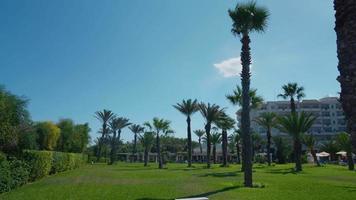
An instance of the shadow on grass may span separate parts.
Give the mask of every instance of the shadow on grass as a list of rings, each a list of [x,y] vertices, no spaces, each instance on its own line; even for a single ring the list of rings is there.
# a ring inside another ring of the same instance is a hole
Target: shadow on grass
[[[234,171],[236,172],[224,172],[208,173],[196,175],[199,177],[234,177],[239,175],[243,172],[238,171]]]
[[[284,175],[289,174],[298,174],[302,172],[297,172],[293,169],[295,168],[290,168],[288,169],[272,169],[267,171],[267,173],[276,174],[280,174]]]
[[[199,194],[190,196],[180,197],[178,198],[191,198],[206,197],[219,193],[220,193],[232,190],[237,189],[243,186],[230,186],[232,187],[227,187],[217,190],[209,192]]]
[[[204,197],[208,197],[208,196],[223,192],[229,191],[235,189],[237,189],[243,186],[230,186],[232,187],[227,187],[217,190],[209,192],[199,194],[195,195],[181,197],[177,197],[177,199],[186,198],[193,198]],[[135,200],[173,200],[175,199],[157,198],[143,197],[145,198],[139,198]]]
[[[338,186],[348,191],[349,192],[356,192],[356,186]]]

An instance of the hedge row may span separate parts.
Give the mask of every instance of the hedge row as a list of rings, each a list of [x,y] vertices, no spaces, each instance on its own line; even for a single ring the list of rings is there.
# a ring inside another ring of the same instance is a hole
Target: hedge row
[[[29,164],[30,168],[30,175],[31,181],[39,179],[47,175],[65,171],[68,170],[74,169],[79,167],[86,162],[86,157],[82,154],[69,153],[59,152],[45,151],[25,150],[23,156],[24,160]]]
[[[59,152],[45,151],[25,150],[23,154],[21,159],[11,158],[6,158],[6,156],[0,152],[0,193],[5,192],[25,184],[29,181],[34,181],[50,174],[54,174],[60,172],[77,168],[84,164],[87,159],[85,155],[81,154]]]

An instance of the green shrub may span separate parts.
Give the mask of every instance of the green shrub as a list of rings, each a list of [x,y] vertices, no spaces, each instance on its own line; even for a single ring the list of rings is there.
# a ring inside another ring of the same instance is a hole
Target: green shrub
[[[29,174],[30,174],[28,165],[25,161],[19,160],[15,158],[11,158],[11,159],[9,162],[11,177],[11,179],[10,188],[13,189],[17,187],[21,186],[27,183],[29,179]]]
[[[52,174],[68,170],[74,169],[79,167],[84,163],[86,159],[82,154],[70,153],[57,152],[53,152],[53,160],[51,174]]]
[[[11,174],[10,170],[10,166],[6,159],[6,156],[0,152],[0,193],[5,192],[10,190]]]
[[[53,153],[49,151],[41,151],[29,150],[25,150],[23,155],[24,159],[28,164],[30,169],[30,180],[33,181],[41,178],[49,174],[51,170],[52,164]]]

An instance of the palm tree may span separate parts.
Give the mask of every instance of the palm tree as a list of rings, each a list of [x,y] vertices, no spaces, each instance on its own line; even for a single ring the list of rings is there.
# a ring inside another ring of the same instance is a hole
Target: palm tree
[[[186,116],[187,128],[188,150],[188,167],[191,167],[192,165],[192,148],[191,129],[191,115],[192,115],[199,110],[197,100],[193,100],[189,99],[187,100],[183,100],[182,103],[178,103],[175,105],[173,105],[173,107]]]
[[[215,132],[210,135],[210,140],[213,147],[213,163],[216,164],[216,157],[217,159],[216,152],[216,145],[221,143],[222,139],[221,134],[217,132]],[[204,140],[207,141],[207,137],[205,137]]]
[[[241,163],[240,154],[240,145],[241,135],[241,131],[238,129],[234,129],[233,135],[232,133],[229,137],[229,138],[232,144],[233,143],[235,145],[237,154],[237,164],[240,164]]]
[[[135,156],[137,152],[137,138],[141,132],[142,133],[144,131],[144,127],[141,126],[137,124],[134,124],[129,127],[129,128],[132,132],[134,135],[134,145],[133,149],[132,156],[135,162],[136,160],[136,156]]]
[[[251,63],[250,40],[250,33],[255,31],[258,32],[263,32],[267,26],[267,22],[269,14],[268,10],[264,8],[256,6],[256,2],[251,2],[244,4],[239,4],[232,10],[229,9],[228,12],[233,22],[231,32],[236,36],[240,36],[242,45],[241,50],[241,58],[242,70],[241,74],[242,96],[243,101],[242,102],[241,124],[241,128],[243,135],[244,147],[245,157],[244,155],[245,162],[244,185],[247,187],[252,187],[252,160],[250,128],[250,102],[251,100],[249,95],[250,87],[250,67]]]
[[[115,117],[115,115],[112,111],[104,109],[103,111],[99,111],[95,112],[95,117],[102,123],[101,134],[102,134],[101,137],[98,142],[97,159],[97,161],[99,161],[101,156],[102,141],[107,134],[109,133],[108,124],[110,120],[114,117]]]
[[[289,134],[293,137],[294,143],[295,168],[297,172],[302,171],[301,156],[302,146],[301,144],[303,136],[311,127],[313,124],[315,119],[316,119],[312,114],[308,114],[303,111],[299,114],[297,113],[293,113],[289,115],[285,116],[278,117],[279,126],[278,127],[281,131]]]
[[[345,132],[342,132],[338,134],[336,138],[336,142],[339,147],[339,149],[346,151],[346,153],[348,164],[348,169],[350,170],[354,170],[354,164],[352,154],[352,147],[349,134]]]
[[[203,117],[204,117],[205,121],[205,130],[207,141],[206,140],[207,146],[207,168],[210,168],[211,162],[211,144],[210,137],[211,139],[210,133],[211,129],[211,125],[219,120],[224,110],[224,109],[219,107],[218,105],[214,104],[211,105],[210,103],[207,104],[201,103],[199,105],[200,112]]]
[[[270,167],[271,163],[271,139],[272,135],[271,132],[272,128],[276,125],[276,121],[277,117],[275,113],[271,112],[264,112],[266,113],[262,113],[259,117],[258,116],[255,120],[259,125],[266,129],[267,143],[267,158],[268,164]]]
[[[116,118],[112,118],[109,124],[110,125],[110,129],[113,134],[112,138],[111,139],[111,146],[110,159],[110,163],[108,164],[114,164],[116,160],[117,155],[116,155],[118,147],[118,145],[117,145],[120,140],[121,134],[122,129],[132,124],[130,122],[129,124],[129,119],[121,117],[114,117]],[[117,137],[116,135],[117,133]]]
[[[295,99],[297,99],[297,101],[300,101],[304,96],[305,98],[304,87],[299,87],[297,83],[289,83],[287,84],[282,86],[283,93],[279,94],[278,97],[280,97],[284,99],[289,99],[290,101],[290,105],[291,113],[295,113],[296,111]]]
[[[353,125],[356,124],[356,95],[353,88],[356,88],[356,75],[354,72],[356,60],[355,49],[356,40],[356,36],[354,32],[356,29],[356,25],[354,21],[356,17],[356,1],[352,0],[334,0],[334,8],[336,12],[335,15],[336,20],[335,25],[335,29],[337,37],[337,50],[339,62],[338,67],[340,74],[337,79],[340,83],[341,89],[340,98],[342,105],[347,121],[347,131],[350,135],[354,153],[356,153],[356,126]]]
[[[251,162],[252,162],[252,149],[251,136],[250,134],[244,137],[242,133],[242,129],[241,126],[239,130],[241,131],[240,137],[241,135],[242,137],[242,162],[241,171],[244,171],[245,167],[245,163],[244,158],[245,158],[244,151],[245,146],[247,147],[246,148],[250,149],[249,153],[251,153]],[[226,97],[231,104],[236,105],[240,107],[242,107],[242,100],[243,100],[242,96],[243,92],[242,93],[242,88],[238,86],[236,86],[236,88],[231,95],[226,95]],[[249,94],[249,96],[251,100],[249,106],[250,104],[250,109],[255,109],[259,107],[263,103],[263,99],[261,96],[257,95],[257,89],[250,89]],[[252,179],[252,172],[251,170],[251,174],[246,177]],[[247,140],[250,140],[249,145],[246,144]],[[241,122],[240,127],[242,123],[242,119]],[[252,163],[251,163],[251,167],[252,167]]]
[[[221,135],[222,137],[222,146],[223,158],[223,162],[222,166],[224,167],[228,167],[227,160],[228,144],[228,140],[227,131],[233,128],[234,128],[235,122],[235,120],[230,117],[224,113],[223,112],[223,116],[215,123],[217,127],[221,129],[222,131]]]
[[[163,164],[161,154],[160,135],[161,133],[165,133],[172,132],[167,130],[170,130],[170,121],[162,119],[156,117],[154,118],[153,119],[152,124],[146,121],[144,125],[148,127],[150,131],[153,131],[156,135],[156,140],[157,156],[159,165],[159,169],[161,169],[163,168]]]
[[[142,145],[144,148],[144,166],[147,166],[148,162],[148,153],[149,153],[151,149],[153,144],[154,144],[154,132],[146,132],[142,135],[144,136],[140,136],[140,141]]]
[[[199,146],[201,155],[203,153],[202,148],[201,140],[204,135],[205,135],[205,131],[200,129],[194,131],[195,134],[198,138]]]
[[[306,134],[303,139],[304,143],[309,149],[311,153],[311,154],[313,157],[314,163],[319,167],[320,167],[320,163],[318,159],[317,160],[316,152],[314,148],[316,144],[316,141],[313,135],[311,134]]]

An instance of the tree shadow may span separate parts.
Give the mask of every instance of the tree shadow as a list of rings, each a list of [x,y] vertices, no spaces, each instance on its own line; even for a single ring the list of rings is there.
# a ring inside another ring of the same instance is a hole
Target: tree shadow
[[[356,192],[356,186],[337,186],[347,190],[349,192]]]
[[[239,171],[235,171],[233,172],[221,172],[211,173],[199,174],[198,177],[234,177],[239,175],[242,173]]]
[[[267,171],[267,173],[276,174],[280,174],[284,175],[289,174],[297,174],[302,172],[298,172],[293,169],[295,168],[289,168],[287,169],[272,169]]]
[[[175,200],[171,198],[172,199],[160,198],[138,198],[134,200]]]
[[[191,198],[206,197],[219,193],[225,192],[228,191],[242,187],[243,186],[230,186],[232,187],[227,187],[217,190],[209,192],[199,194],[195,195],[188,196],[182,197],[180,197],[177,199],[182,198]]]

